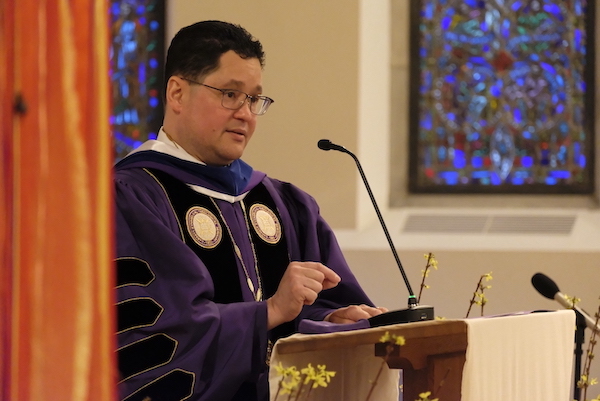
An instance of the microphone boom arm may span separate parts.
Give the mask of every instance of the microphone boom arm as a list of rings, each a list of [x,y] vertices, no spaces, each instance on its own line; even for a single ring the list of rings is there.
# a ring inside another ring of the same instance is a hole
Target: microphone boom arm
[[[403,267],[391,237],[371,189],[364,172],[358,159],[353,153],[345,149],[344,149],[354,160],[364,183],[381,225],[396,262],[399,267]],[[400,268],[400,271],[409,293],[409,306],[417,305],[417,300],[405,272],[403,268]]]
[[[409,293],[408,306],[410,307],[414,307],[418,305],[418,303],[405,272],[384,220],[377,203],[361,165],[356,155],[342,146],[336,145],[326,140],[321,140],[318,145],[321,149],[326,150],[334,149],[347,154],[351,156],[355,162],[365,186],[376,213],[394,257]]]

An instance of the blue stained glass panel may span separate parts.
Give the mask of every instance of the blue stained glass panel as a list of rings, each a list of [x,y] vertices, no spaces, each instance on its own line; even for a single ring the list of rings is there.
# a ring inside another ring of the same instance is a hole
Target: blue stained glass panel
[[[459,193],[593,193],[593,129],[593,93],[585,88],[594,88],[593,39],[595,10],[593,2],[582,0],[567,2],[560,0],[497,1],[433,0],[411,1],[413,54],[418,55],[418,61],[412,64],[411,97],[415,112],[411,114],[410,190],[414,192]]]
[[[165,14],[164,0],[112,0],[110,7],[110,28],[111,36],[110,59],[110,71],[112,99],[112,111],[110,119],[113,137],[115,162],[119,160],[148,139],[155,139],[162,122],[163,111],[162,104],[163,69],[162,62],[165,52],[164,40]]]

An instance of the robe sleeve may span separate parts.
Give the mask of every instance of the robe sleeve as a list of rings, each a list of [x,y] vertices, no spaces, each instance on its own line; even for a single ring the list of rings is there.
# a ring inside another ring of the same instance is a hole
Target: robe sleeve
[[[231,399],[243,382],[256,381],[265,368],[267,341],[267,310],[265,302],[244,302],[228,304],[218,304],[211,301],[214,291],[210,274],[199,258],[183,241],[182,230],[166,197],[157,183],[142,169],[130,169],[115,172],[116,208],[117,324],[120,383],[119,394],[128,400],[163,399],[189,398],[196,400]]]
[[[314,198],[294,185],[276,180],[270,179],[266,185],[279,195],[279,199],[281,203],[280,212],[287,214],[293,227],[286,232],[290,241],[289,248],[293,260],[308,261],[318,261],[335,271],[341,278],[340,283],[334,288],[322,291],[314,304],[304,307],[302,312],[297,319],[297,324],[301,319],[322,320],[335,309],[355,304],[365,304],[373,306],[372,302],[361,287],[345,259],[332,229],[320,214],[318,205]]]

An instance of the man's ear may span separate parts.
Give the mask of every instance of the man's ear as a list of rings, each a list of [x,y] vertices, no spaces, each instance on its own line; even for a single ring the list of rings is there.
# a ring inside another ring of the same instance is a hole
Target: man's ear
[[[165,95],[166,99],[166,106],[172,110],[176,113],[180,113],[182,106],[182,101],[184,89],[183,84],[184,84],[182,79],[175,76],[171,76],[168,81],[166,87],[166,91]]]

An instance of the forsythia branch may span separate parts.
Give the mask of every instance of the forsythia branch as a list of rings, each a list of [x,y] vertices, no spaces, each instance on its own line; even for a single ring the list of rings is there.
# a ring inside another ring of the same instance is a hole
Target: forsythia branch
[[[484,285],[484,279],[486,282],[492,280],[492,272],[481,275],[476,288],[470,301],[469,307],[465,318],[468,318],[471,310],[474,304],[481,305],[481,316],[483,316],[484,308],[488,300],[484,293],[485,290],[491,288],[491,285]]]
[[[431,266],[436,270],[438,269],[438,263],[433,253],[429,253],[424,255],[427,260],[426,266],[424,270],[422,270],[422,281],[420,286],[420,290],[417,299],[417,303],[420,303],[423,290],[429,288],[429,286],[425,284],[425,279],[428,277]]]
[[[594,358],[594,348],[597,342],[598,330],[593,330],[592,336],[588,343],[588,346],[584,363],[583,373],[577,383],[577,385],[583,392],[581,400],[587,400],[587,391],[589,387],[598,383],[597,378],[590,378],[591,363]],[[600,305],[595,315],[595,324],[597,328],[600,319]],[[568,299],[575,305],[580,299],[573,297]],[[590,401],[596,401],[600,399],[600,394],[596,399]]]

